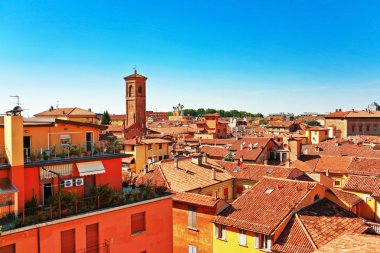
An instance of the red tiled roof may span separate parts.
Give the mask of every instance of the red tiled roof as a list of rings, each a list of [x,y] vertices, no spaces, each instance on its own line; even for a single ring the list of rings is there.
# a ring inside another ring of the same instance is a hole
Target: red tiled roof
[[[335,112],[325,115],[325,117],[326,119],[331,118],[379,118],[380,116],[380,111],[345,111],[347,112],[337,111],[339,112]]]
[[[339,252],[350,253],[380,253],[380,237],[376,235],[350,233],[346,233],[332,240],[328,243],[319,249],[314,252],[317,253],[335,253]]]
[[[375,197],[380,197],[380,177],[360,176],[354,175],[350,175],[343,186],[343,190],[351,191],[362,192],[368,193]]]
[[[296,168],[302,171],[307,172],[313,172],[314,170],[314,168],[309,164],[303,161],[299,160],[296,160],[291,162],[291,166]]]
[[[294,215],[285,228],[282,232],[280,236],[271,249],[275,252],[288,253],[309,253],[314,251],[316,247],[315,246],[307,233],[298,217],[299,216]]]
[[[306,155],[333,156],[348,156],[355,157],[376,158],[380,158],[380,152],[372,149],[369,145],[359,145],[348,142],[343,142],[337,143],[333,141],[326,141],[318,144],[302,145],[302,153]],[[316,150],[316,147],[319,147],[319,151]]]
[[[349,167],[348,168],[348,173],[358,175],[376,176],[380,176],[380,159],[364,158],[353,158],[351,163]]]
[[[168,185],[171,190],[178,192],[183,192],[190,191],[195,189],[202,188],[218,183],[232,179],[232,177],[225,171],[219,168],[219,166],[211,159],[206,159],[209,161],[205,164],[199,165],[192,163],[191,158],[178,158],[178,168],[176,169],[174,165],[174,160],[169,160],[161,161],[161,163],[155,165],[146,175],[150,175],[151,171],[155,171],[156,174],[160,171],[160,178],[164,178]],[[212,169],[216,170],[215,171],[215,179],[212,178]],[[152,179],[156,179],[157,175],[156,175]],[[142,177],[145,178],[145,175]]]
[[[304,174],[300,170],[293,168],[288,168],[280,166],[265,165],[255,164],[243,164],[239,166],[238,163],[233,162],[217,161],[217,163],[221,165],[231,175],[236,178],[243,179],[247,179],[251,180],[258,181],[264,177],[268,177],[290,179],[294,179]]]
[[[318,248],[339,236],[348,232],[363,233],[367,228],[364,220],[327,199],[323,199],[302,209],[295,214],[282,233],[274,245],[273,250],[286,253],[304,253],[313,252],[313,248],[317,247]],[[297,244],[297,237],[301,240]],[[305,245],[304,249],[299,246]]]
[[[230,151],[226,148],[217,146],[204,146],[201,148],[201,152],[205,153],[209,156],[213,157],[224,158],[229,152]]]
[[[292,211],[298,204],[318,183],[283,179],[277,179],[264,177],[250,189],[237,199],[230,206],[217,216],[212,219],[212,222],[242,229],[256,232],[268,235],[272,233],[275,229]]]
[[[52,110],[49,110],[38,113],[33,116],[39,117],[44,116],[63,116],[61,115],[70,116],[78,116],[91,117],[95,117],[95,113],[91,112],[91,111],[75,107],[71,108],[56,108]]]
[[[270,141],[274,141],[270,138],[263,138],[257,137],[259,138],[244,138],[237,141],[230,147],[230,150],[235,151],[236,151],[234,158],[234,159],[238,159],[243,158],[243,160],[254,161],[258,158],[264,149],[262,148],[267,146]],[[248,149],[250,144],[252,145],[252,149]],[[243,145],[243,149],[241,149],[241,145]]]
[[[173,201],[176,201],[188,203],[196,205],[198,205],[210,207],[214,207],[218,202],[223,200],[219,200],[214,197],[202,195],[194,193],[180,192],[174,192],[175,194],[174,198],[173,196]]]
[[[300,159],[308,165],[313,171],[318,172],[322,172],[324,173],[328,171],[331,173],[347,173],[348,167],[350,166],[351,162],[352,159],[350,157],[330,156],[322,156],[324,157],[315,156],[303,155]],[[299,162],[298,165],[300,164]]]
[[[340,190],[341,189],[330,188],[332,189],[329,189],[335,196],[346,204],[347,204],[348,207],[352,207],[363,201],[360,197],[354,194]]]
[[[123,132],[124,130],[124,126],[122,125],[108,125],[106,131],[109,132]]]
[[[127,118],[126,114],[111,114],[110,117],[111,120],[126,120],[126,116]]]

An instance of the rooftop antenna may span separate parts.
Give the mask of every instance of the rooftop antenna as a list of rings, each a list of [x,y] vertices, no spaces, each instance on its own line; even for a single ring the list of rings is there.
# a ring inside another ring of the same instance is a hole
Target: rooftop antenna
[[[16,101],[18,102],[14,103],[12,104],[17,104],[15,105],[20,106],[20,99],[18,95],[11,95],[10,97],[16,98]]]
[[[59,108],[59,102],[61,101],[58,100],[56,101],[57,105],[56,103],[56,108]]]
[[[135,75],[137,73],[136,64],[135,64],[133,68]]]

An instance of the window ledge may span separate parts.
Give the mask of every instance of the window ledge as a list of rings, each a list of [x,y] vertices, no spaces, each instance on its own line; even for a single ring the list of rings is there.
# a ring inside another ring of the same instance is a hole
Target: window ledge
[[[239,244],[239,246],[243,247],[248,248],[248,247],[247,243],[246,245]]]
[[[224,242],[228,242],[227,241],[226,239],[219,238],[215,238],[217,239]]]
[[[146,232],[146,230],[140,230],[142,231],[138,231],[131,234],[131,236],[133,236]]]
[[[198,232],[200,231],[196,228],[190,227],[187,227],[189,231],[190,230]]]

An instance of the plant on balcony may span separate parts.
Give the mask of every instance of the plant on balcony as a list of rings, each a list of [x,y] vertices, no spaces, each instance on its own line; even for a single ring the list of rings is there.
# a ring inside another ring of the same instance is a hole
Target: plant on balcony
[[[47,152],[43,151],[45,152],[42,152],[42,160],[49,160],[49,156],[48,156]]]
[[[28,215],[34,212],[34,211],[37,206],[37,199],[35,195],[34,196],[34,192],[33,195],[31,199],[25,202],[25,214]]]
[[[53,206],[53,210],[55,211],[59,211],[59,203],[60,201],[60,205],[62,214],[65,214],[70,210],[74,208],[74,202],[76,198],[74,192],[61,190],[58,190],[49,200],[49,204]]]
[[[103,185],[99,185],[98,187],[93,187],[91,190],[90,195],[93,196],[99,197],[100,205],[103,206],[108,206],[117,201],[118,197],[118,192],[113,189],[107,184]]]
[[[77,145],[73,145],[72,147],[71,145],[70,152],[70,156],[71,158],[76,157],[80,156],[79,155],[79,150]]]
[[[162,195],[167,191],[167,187],[165,186],[159,186],[155,187],[155,193],[158,195]]]
[[[39,152],[38,151],[36,158],[38,161],[43,160],[42,154]]]
[[[56,154],[56,147],[54,144],[50,149],[50,159],[53,160],[55,158]]]
[[[79,155],[80,157],[84,157],[86,154],[86,152],[84,148],[82,147],[84,146],[79,146]]]

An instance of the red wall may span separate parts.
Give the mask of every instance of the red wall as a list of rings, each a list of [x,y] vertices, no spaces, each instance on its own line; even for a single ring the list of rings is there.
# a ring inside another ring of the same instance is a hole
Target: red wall
[[[31,226],[27,231],[10,234],[3,234],[0,238],[0,246],[5,246],[11,244],[16,243],[16,252],[38,253],[38,231],[39,229],[40,252],[60,253],[61,237],[61,231],[75,228],[76,247],[76,251],[84,252],[86,245],[86,225],[98,223],[99,231],[99,243],[102,244],[107,240],[109,243],[109,251],[114,253],[121,252],[140,253],[144,251],[149,252],[156,252],[169,253],[173,252],[172,199],[170,198],[135,206],[107,212],[108,213],[98,214],[76,220],[62,219],[60,223],[44,226],[38,229]],[[131,214],[145,212],[146,214],[146,231],[135,235],[131,235]],[[105,252],[103,248],[99,252]]]
[[[198,231],[188,229],[188,204],[180,202],[175,201],[173,205],[173,232],[174,248],[173,252],[176,253],[188,252],[188,245],[198,246],[198,253],[208,253],[213,252],[213,234],[212,229],[213,223],[210,222],[211,218],[215,215],[215,208],[199,206],[197,206],[197,227]]]

